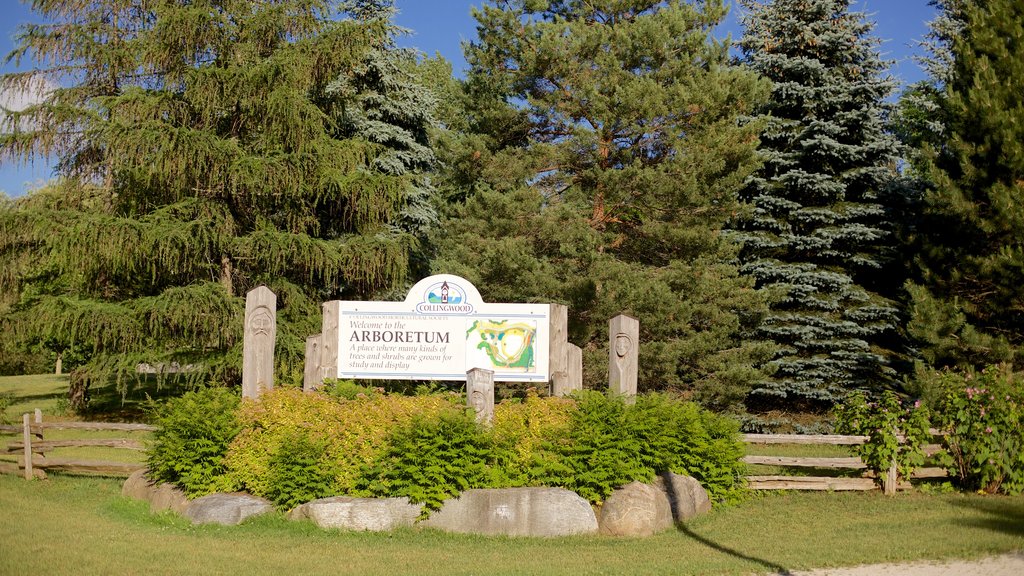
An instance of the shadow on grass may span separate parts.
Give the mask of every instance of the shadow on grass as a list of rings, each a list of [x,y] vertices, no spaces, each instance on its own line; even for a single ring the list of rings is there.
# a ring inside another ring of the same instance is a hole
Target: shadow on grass
[[[133,422],[146,421],[151,414],[151,400],[157,401],[181,395],[193,387],[184,377],[178,378],[165,376],[161,382],[151,375],[141,375],[139,380],[130,384],[127,388],[121,389],[114,383],[101,386],[90,386],[88,393],[88,405],[79,415],[90,421],[121,422]]]
[[[698,542],[712,549],[727,555],[762,566],[767,569],[780,576],[792,576],[792,573],[786,568],[780,565],[765,559],[749,555],[735,549],[724,546],[694,532],[683,524],[677,525],[679,531]]]
[[[762,566],[781,576],[792,575],[789,570],[780,565],[767,560],[746,554],[713,541],[693,531],[683,523],[678,514],[683,502],[691,499],[690,495],[676,492],[677,488],[686,491],[683,487],[672,481],[669,474],[662,474],[661,479],[670,503],[674,521],[679,531],[698,542],[718,552]]]
[[[51,401],[56,399],[67,398],[67,390],[62,390],[56,392],[40,394],[26,395],[19,395],[15,397],[18,404],[29,404],[35,402]]]
[[[975,498],[953,501],[952,505],[959,507],[968,508],[985,513],[986,517],[980,519],[976,518],[967,519],[963,523],[967,525],[987,529],[1017,537],[1024,537],[1024,502],[1001,496],[991,496],[983,498]]]

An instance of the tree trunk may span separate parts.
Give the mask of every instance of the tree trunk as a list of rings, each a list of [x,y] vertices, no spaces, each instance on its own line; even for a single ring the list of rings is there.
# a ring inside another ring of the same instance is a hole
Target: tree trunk
[[[89,379],[80,370],[75,370],[70,373],[69,384],[68,397],[70,408],[76,412],[81,412],[87,407],[89,396]]]

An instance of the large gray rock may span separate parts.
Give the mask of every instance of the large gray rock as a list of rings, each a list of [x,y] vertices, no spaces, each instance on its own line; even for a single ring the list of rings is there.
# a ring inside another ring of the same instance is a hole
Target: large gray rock
[[[157,512],[169,510],[182,515],[189,503],[183,491],[171,484],[156,482],[147,477],[147,470],[143,469],[132,473],[122,486],[122,495],[127,497],[149,502],[151,512]]]
[[[412,526],[422,511],[422,504],[411,504],[407,497],[380,499],[337,496],[312,501],[298,506],[289,514],[289,518],[295,520],[309,518],[320,528],[335,528],[359,531],[385,531],[405,526]]]
[[[633,482],[612,493],[602,506],[599,521],[601,534],[615,536],[648,536],[672,528],[674,524],[670,502],[665,492],[653,486],[637,482]]]
[[[711,511],[712,506],[708,494],[698,481],[692,477],[669,472],[661,475],[656,480],[655,485],[665,492],[671,504],[673,518],[677,523]]]
[[[505,489],[473,489],[462,493],[458,498],[446,501],[440,510],[419,525],[451,532],[496,535],[549,537],[596,533],[598,528],[597,519],[589,503],[574,492],[560,488],[509,488]]]
[[[201,524],[212,523],[224,525],[237,525],[251,517],[273,511],[273,506],[269,501],[248,494],[240,493],[229,494],[217,493],[199,498],[190,502],[183,515],[192,520],[192,524]]]

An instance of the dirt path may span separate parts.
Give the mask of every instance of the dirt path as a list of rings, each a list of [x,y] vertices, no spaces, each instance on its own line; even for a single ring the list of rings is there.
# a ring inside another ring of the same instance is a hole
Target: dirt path
[[[972,561],[927,562],[900,564],[882,564],[843,568],[818,569],[810,571],[791,572],[791,576],[1020,576],[1024,575],[1024,551]]]

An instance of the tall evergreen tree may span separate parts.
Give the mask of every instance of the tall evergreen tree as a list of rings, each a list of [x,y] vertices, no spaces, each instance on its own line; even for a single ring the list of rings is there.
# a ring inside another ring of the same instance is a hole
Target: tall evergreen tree
[[[1012,361],[1019,369],[1024,365],[1024,357],[1019,352],[1024,340],[1024,188],[1024,5],[1014,0],[957,0],[941,2],[939,55],[948,55],[932,71],[934,84],[941,90],[938,102],[944,137],[938,145],[925,139],[923,148],[926,159],[924,174],[933,186],[924,195],[924,215],[917,233],[921,281],[911,287],[912,305],[911,333],[918,339],[925,361],[934,366],[977,367],[996,362]]]
[[[775,82],[771,99],[758,111],[765,122],[759,150],[764,163],[741,194],[751,210],[734,223],[742,244],[743,271],[755,278],[759,289],[772,295],[771,311],[758,330],[781,347],[771,364],[772,377],[761,382],[747,402],[752,410],[824,410],[853,388],[875,388],[891,383],[893,372],[886,362],[897,323],[897,307],[878,292],[888,290],[879,274],[889,233],[884,202],[885,190],[893,174],[898,149],[895,140],[884,132],[885,98],[894,90],[864,14],[851,12],[849,0],[743,0],[745,32],[740,42],[745,64]]]
[[[426,204],[422,169],[434,160],[425,140],[429,101],[410,76],[410,55],[395,50],[388,2],[320,0],[145,2],[135,0],[35,1],[32,6],[48,22],[22,26],[12,59],[35,58],[41,70],[4,75],[3,87],[22,88],[46,76],[64,82],[41,103],[18,113],[8,111],[5,133],[0,138],[0,158],[11,162],[56,154],[59,183],[4,207],[0,215],[0,289],[17,297],[0,330],[4,350],[48,340],[56,347],[89,346],[92,360],[76,374],[78,384],[105,377],[131,378],[138,362],[193,365],[191,376],[236,381],[239,372],[244,293],[264,283],[279,297],[278,373],[285,378],[300,368],[304,337],[318,331],[320,301],[364,297],[402,285],[420,235],[433,218]]]
[[[764,344],[746,339],[747,331],[759,321],[763,303],[734,267],[735,250],[719,231],[736,206],[736,192],[754,166],[755,128],[735,121],[764,97],[767,88],[754,74],[728,65],[727,47],[709,37],[726,12],[720,0],[694,2],[632,0],[554,1],[510,0],[490,3],[477,12],[479,40],[467,47],[470,74],[465,84],[466,112],[461,126],[469,133],[448,140],[446,181],[454,206],[446,223],[435,270],[465,274],[490,300],[529,300],[568,303],[570,311],[570,339],[584,347],[587,385],[603,386],[607,374],[607,320],[623,311],[639,318],[641,387],[684,390],[720,407],[737,406],[759,374],[753,367],[765,353]]]

